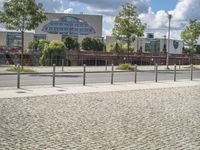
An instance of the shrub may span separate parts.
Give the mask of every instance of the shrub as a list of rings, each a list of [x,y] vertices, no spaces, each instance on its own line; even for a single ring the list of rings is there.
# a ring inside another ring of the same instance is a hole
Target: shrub
[[[23,66],[23,71],[21,67],[20,66],[20,72],[24,72],[29,73],[36,72],[30,68],[24,67]],[[13,72],[18,72],[18,68],[15,66],[13,67],[11,67],[6,70],[6,71]]]
[[[134,71],[134,66],[130,64],[126,63],[127,64],[121,64],[115,69],[120,70]]]

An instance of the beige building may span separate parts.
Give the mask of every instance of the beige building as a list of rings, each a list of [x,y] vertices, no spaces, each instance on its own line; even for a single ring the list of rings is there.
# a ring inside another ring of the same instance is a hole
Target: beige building
[[[98,15],[77,14],[55,13],[47,13],[47,17],[48,19],[42,23],[32,32],[25,32],[24,39],[25,39],[24,44],[25,48],[28,48],[28,44],[35,39],[56,40],[61,40],[65,38],[66,37],[72,37],[77,38],[80,43],[84,37],[87,37],[102,38],[102,16]],[[0,45],[4,45],[6,47],[10,48],[17,47],[21,47],[21,34],[20,32],[12,31],[0,31]]]
[[[21,47],[22,42],[21,41],[21,32],[13,31],[0,31],[0,45],[2,45],[9,48]],[[34,37],[34,33],[32,32],[25,32],[24,35],[24,47],[26,47],[27,48],[29,43],[32,41],[33,41]]]
[[[53,39],[54,39],[55,35],[59,35],[61,39],[62,39],[69,36],[78,38],[83,36],[84,37],[88,36],[91,37],[102,37],[102,16],[98,15],[77,14],[76,14],[56,13],[47,13],[47,21],[44,22],[38,26],[35,31],[35,34],[42,34],[52,38]]]

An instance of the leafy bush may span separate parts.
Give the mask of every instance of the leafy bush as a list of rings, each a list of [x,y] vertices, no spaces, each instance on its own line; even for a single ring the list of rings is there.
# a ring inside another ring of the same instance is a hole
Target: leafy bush
[[[118,42],[108,45],[106,50],[108,51],[106,52],[120,52],[127,53],[128,52],[128,48],[127,44],[123,44],[117,41]],[[134,51],[134,49],[132,48],[130,48],[130,51]]]
[[[51,61],[49,60],[52,60],[52,63],[58,65],[59,65],[59,60],[63,59],[64,58],[65,58],[67,51],[64,43],[60,41],[54,41],[54,40],[49,43],[50,44],[45,44],[44,46],[44,50],[42,51],[43,55],[40,58],[40,64],[43,65],[50,65]]]
[[[30,68],[24,67],[23,66],[23,70],[20,66],[20,72],[24,72],[29,73],[36,72]],[[15,65],[14,67],[11,67],[6,70],[6,71],[13,72],[18,72],[18,69]]]
[[[68,51],[69,50],[79,50],[80,45],[79,44],[77,40],[78,39],[75,39],[71,37],[67,37],[64,39],[64,43]]]
[[[115,69],[120,70],[134,71],[134,66],[130,64],[126,63],[127,64],[121,64]]]
[[[98,39],[94,39],[89,37],[85,37],[87,38],[84,38],[81,44],[83,50],[92,51],[103,51],[105,47],[104,41],[103,43],[102,41]]]

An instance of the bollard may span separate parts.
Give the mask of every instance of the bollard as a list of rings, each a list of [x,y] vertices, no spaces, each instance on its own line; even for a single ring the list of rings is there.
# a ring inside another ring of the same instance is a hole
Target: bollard
[[[155,64],[155,82],[158,82],[158,66],[159,65]]]
[[[179,71],[181,68],[181,61],[179,59]]]
[[[105,64],[105,69],[107,72],[107,68],[108,62],[106,59]]]
[[[114,72],[114,65],[112,64],[111,79],[111,84],[113,84]]]
[[[191,64],[191,82],[193,79],[193,64]]]
[[[62,59],[62,73],[64,70],[64,59]]]
[[[135,70],[135,77],[134,82],[137,83],[137,65],[136,63],[134,68]]]
[[[20,86],[20,65],[18,63],[17,68],[17,87],[19,90]]]
[[[86,65],[84,63],[83,74],[83,86],[85,86],[86,82]]]
[[[53,83],[52,84],[54,88],[55,86],[55,71],[56,67],[54,63],[53,65]]]
[[[174,82],[176,82],[176,64],[174,64]]]

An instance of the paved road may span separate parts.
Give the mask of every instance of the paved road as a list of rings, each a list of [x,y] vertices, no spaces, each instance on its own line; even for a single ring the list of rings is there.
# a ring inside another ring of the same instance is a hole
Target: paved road
[[[24,75],[21,75],[21,85],[24,86],[45,85],[51,85],[52,83],[52,74],[28,74]],[[83,73],[66,73],[64,74],[57,74],[56,77],[56,83],[57,85],[62,84],[82,84],[83,77]],[[110,72],[106,73],[87,73],[86,78],[86,82],[89,83],[108,83],[110,82],[111,74]],[[17,79],[16,75],[0,75],[0,87],[15,87],[17,82],[16,79]],[[114,82],[128,82],[133,81],[134,77],[134,73],[132,72],[116,72],[114,75]],[[155,73],[153,72],[139,72],[138,75],[138,81],[155,81]],[[173,80],[174,76],[173,71],[169,71],[167,72],[159,72],[158,75],[158,80],[162,81],[163,80]],[[190,80],[190,71],[177,71],[177,80],[183,79],[187,79]],[[200,71],[194,71],[194,79],[196,78],[200,78]]]

